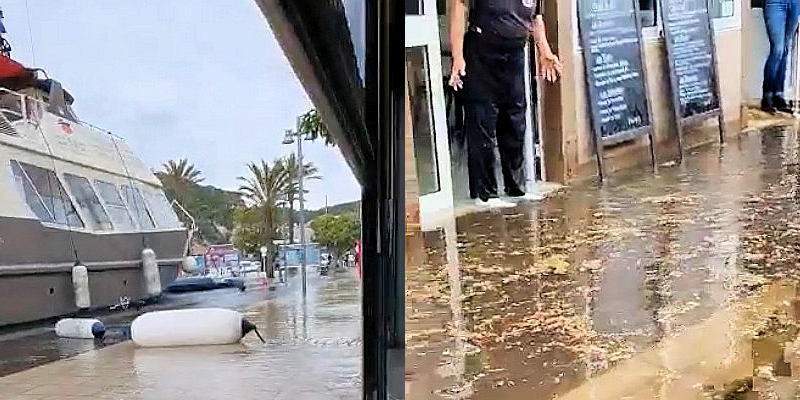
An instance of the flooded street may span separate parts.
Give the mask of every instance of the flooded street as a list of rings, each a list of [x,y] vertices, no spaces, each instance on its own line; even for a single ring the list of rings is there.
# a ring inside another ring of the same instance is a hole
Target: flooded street
[[[58,338],[54,332],[54,321],[46,321],[30,327],[2,332],[0,336],[0,377],[58,360],[71,357],[84,352],[105,347],[129,339],[125,329],[135,317],[145,312],[162,309],[196,308],[205,307],[220,307],[238,309],[266,300],[273,300],[280,291],[253,290],[243,293],[236,289],[220,289],[216,291],[183,293],[164,293],[158,303],[146,306],[140,310],[130,309],[124,312],[111,313],[97,316],[106,326],[108,331],[104,339],[98,341]]]
[[[261,297],[274,292],[273,298],[253,304],[234,307],[235,299],[224,299],[231,294],[222,293],[217,296],[218,306],[230,306],[243,312],[246,318],[256,324],[267,343],[263,345],[254,334],[249,335],[238,345],[155,349],[137,349],[128,341],[47,364],[0,378],[0,399],[78,399],[149,400],[179,398],[210,399],[234,398],[239,399],[352,399],[361,396],[361,312],[359,282],[353,270],[331,273],[328,277],[319,276],[315,269],[309,269],[307,298],[303,302],[299,276],[291,277],[288,286],[279,286],[275,292],[260,291]]]
[[[454,219],[439,231],[413,234],[407,238],[406,324],[406,398],[411,400],[445,398],[485,400],[506,399],[651,399],[756,398],[749,388],[783,398],[795,398],[790,366],[783,354],[785,345],[798,337],[796,314],[800,271],[800,208],[798,204],[798,139],[794,131],[775,128],[732,140],[723,147],[709,146],[688,153],[682,165],[661,167],[657,176],[647,171],[618,172],[603,188],[591,183],[575,186],[540,204],[522,205],[510,210],[474,214]]]

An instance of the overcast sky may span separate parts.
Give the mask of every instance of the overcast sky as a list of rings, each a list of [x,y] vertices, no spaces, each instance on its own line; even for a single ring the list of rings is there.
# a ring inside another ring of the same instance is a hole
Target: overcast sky
[[[4,21],[12,47],[12,57],[27,65],[45,68],[51,78],[59,80],[76,98],[74,108],[81,119],[107,129],[125,138],[144,162],[157,170],[165,160],[186,157],[202,171],[207,183],[228,189],[238,188],[236,177],[247,174],[245,163],[263,158],[270,161],[294,151],[295,147],[281,144],[284,131],[294,126],[297,116],[313,107],[277,43],[254,0],[27,0],[30,17],[28,25],[25,0],[2,0]],[[338,150],[307,142],[303,150],[307,159],[317,165],[325,179],[309,182],[309,209],[324,206],[326,194],[331,205],[360,198],[359,186]]]

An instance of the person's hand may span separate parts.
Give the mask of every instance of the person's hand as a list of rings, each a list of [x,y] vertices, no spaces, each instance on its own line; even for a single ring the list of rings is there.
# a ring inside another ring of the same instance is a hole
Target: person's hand
[[[556,55],[550,52],[540,57],[539,65],[540,69],[540,76],[542,76],[549,82],[555,82],[559,77],[562,73],[563,67],[562,63]]]
[[[463,57],[455,57],[453,60],[449,82],[449,85],[456,91],[463,88],[463,82],[461,79],[461,77],[466,75],[466,65],[465,61]]]

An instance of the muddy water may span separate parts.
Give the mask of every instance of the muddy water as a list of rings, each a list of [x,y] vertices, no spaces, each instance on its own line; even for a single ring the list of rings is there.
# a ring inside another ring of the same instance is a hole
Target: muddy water
[[[209,307],[241,308],[248,305],[275,298],[279,292],[267,291],[253,291],[241,293],[236,289],[221,289],[213,291],[176,294],[166,293],[158,304],[147,306],[139,310],[132,309],[127,312],[105,315],[99,317],[107,326],[108,332],[104,340],[89,340],[58,338],[53,329],[54,321],[48,321],[27,329],[14,331],[5,331],[0,333],[0,377],[58,360],[68,358],[87,351],[98,349],[128,339],[124,328],[137,316],[143,313],[160,309],[194,308]]]
[[[460,398],[464,399],[637,398],[685,399],[719,394],[726,384],[769,366],[771,375],[787,376],[791,370],[782,358],[783,344],[798,335],[792,307],[800,262],[800,208],[798,204],[798,141],[793,130],[773,129],[732,141],[722,148],[713,145],[690,153],[681,165],[661,168],[657,175],[642,170],[618,174],[604,186],[591,184],[575,187],[541,204],[470,215],[451,221],[439,231],[409,236],[407,240],[407,324],[406,391],[408,399]],[[602,389],[619,382],[622,392],[605,393]]]
[[[0,377],[0,398],[51,398],[34,396],[38,393],[73,390],[76,397],[61,397],[57,398],[132,399],[175,399],[182,398],[205,399],[353,399],[361,397],[361,372],[362,358],[360,281],[353,270],[332,273],[324,278],[309,270],[307,297],[303,299],[299,276],[290,277],[287,285],[278,284],[274,293],[266,290],[248,292],[222,291],[215,293],[191,294],[203,298],[194,306],[234,308],[239,310],[257,326],[267,344],[262,344],[252,332],[237,345],[159,349],[136,348],[129,342],[91,352],[96,344],[91,341],[68,341],[46,337],[39,340],[21,338],[11,344],[23,345],[19,352],[0,351],[0,355],[16,354],[19,362],[30,362],[36,356],[67,358],[35,368]],[[69,387],[65,388],[51,387],[53,382]],[[3,397],[3,389],[11,391],[9,397]],[[8,342],[0,342],[1,348]]]
[[[133,367],[139,377],[138,390],[158,398],[167,398],[178,389],[187,398],[223,399],[228,398],[254,399],[258,398],[303,399],[355,399],[361,395],[361,318],[359,282],[352,270],[323,277],[310,275],[307,300],[303,302],[299,287],[299,278],[292,281],[291,291],[274,299],[243,310],[245,317],[257,325],[267,344],[263,346],[252,334],[244,339],[242,345],[186,351],[186,349],[136,349],[132,354]],[[202,385],[198,385],[198,377],[202,377]]]

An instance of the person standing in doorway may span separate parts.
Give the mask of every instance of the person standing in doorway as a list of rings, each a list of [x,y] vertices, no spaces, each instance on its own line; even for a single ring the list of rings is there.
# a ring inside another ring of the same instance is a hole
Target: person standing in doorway
[[[762,90],[763,91],[761,105],[762,110],[772,113],[778,111],[791,113],[792,111],[784,97],[783,93],[787,68],[788,55],[791,47],[795,32],[798,26],[798,18],[800,14],[800,0],[765,0],[763,10],[766,29],[770,45],[769,53],[765,63]]]
[[[464,89],[464,128],[468,150],[468,165],[471,194],[480,208],[513,207],[514,203],[501,200],[498,196],[493,139],[497,139],[505,192],[511,199],[540,200],[539,196],[525,192],[524,147],[527,106],[524,71],[525,64],[524,49],[530,34],[537,46],[541,74],[552,83],[561,74],[562,66],[558,58],[551,50],[546,38],[540,0],[450,0],[449,30],[453,61],[449,84],[456,90]]]

